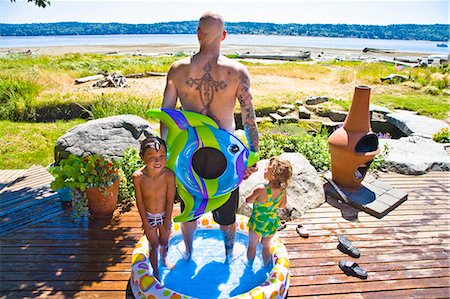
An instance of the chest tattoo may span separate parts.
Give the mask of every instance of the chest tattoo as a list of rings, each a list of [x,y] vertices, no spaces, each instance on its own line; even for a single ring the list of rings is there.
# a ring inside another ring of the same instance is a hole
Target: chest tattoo
[[[203,107],[200,113],[211,117],[218,122],[218,118],[210,111],[210,106],[214,98],[216,92],[220,90],[225,89],[228,85],[222,80],[218,81],[213,78],[211,74],[211,66],[209,62],[202,68],[205,72],[202,77],[198,79],[190,78],[185,83],[190,87],[196,86],[196,90],[199,92],[199,96]]]

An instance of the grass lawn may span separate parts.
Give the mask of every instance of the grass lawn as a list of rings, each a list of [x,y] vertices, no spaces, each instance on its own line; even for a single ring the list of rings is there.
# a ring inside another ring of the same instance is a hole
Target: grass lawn
[[[85,120],[77,119],[69,121],[60,121],[53,123],[28,123],[4,121],[0,121],[0,169],[25,169],[35,164],[45,166],[53,163],[53,150],[56,140],[68,130],[78,124],[86,122]]]
[[[64,55],[43,55],[31,56],[9,55],[0,59],[0,169],[13,169],[26,168],[34,164],[47,165],[53,162],[53,148],[55,141],[69,129],[82,122],[81,117],[98,118],[121,114],[132,114],[144,117],[145,110],[160,107],[166,81],[166,77],[152,77],[136,79],[128,78],[126,88],[97,88],[92,86],[92,82],[76,85],[74,79],[104,72],[120,72],[124,74],[138,73],[147,71],[158,72],[167,72],[172,63],[182,57],[176,56],[143,57],[100,55],[96,54],[68,54]],[[450,88],[449,65],[445,66],[396,70],[391,63],[379,63],[332,61],[316,63],[310,62],[287,62],[271,64],[258,62],[241,61],[247,66],[250,74],[254,105],[258,115],[266,114],[285,103],[292,104],[299,100],[305,101],[308,96],[325,96],[331,99],[330,108],[348,110],[356,85],[367,85],[371,87],[371,103],[384,106],[390,109],[401,109],[415,111],[422,115],[449,121],[450,101]],[[413,77],[412,81],[391,83],[381,82],[380,78],[392,73]],[[68,117],[76,119],[69,121],[54,121]],[[236,112],[241,111],[238,104]]]

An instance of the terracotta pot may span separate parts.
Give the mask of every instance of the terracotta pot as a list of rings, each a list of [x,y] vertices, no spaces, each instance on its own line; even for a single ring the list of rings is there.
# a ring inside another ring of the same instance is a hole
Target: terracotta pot
[[[371,131],[370,122],[369,106],[370,98],[370,88],[366,86],[356,86],[354,95],[349,113],[345,120],[344,125],[331,134],[328,140],[330,148],[332,177],[333,181],[341,187],[351,190],[355,190],[359,189],[368,169],[376,154],[380,152],[378,144],[378,137]]]
[[[116,182],[111,186],[104,189],[96,188],[89,188],[85,190],[86,197],[88,198],[89,211],[92,216],[111,216],[115,209],[117,202],[118,198],[119,182]]]

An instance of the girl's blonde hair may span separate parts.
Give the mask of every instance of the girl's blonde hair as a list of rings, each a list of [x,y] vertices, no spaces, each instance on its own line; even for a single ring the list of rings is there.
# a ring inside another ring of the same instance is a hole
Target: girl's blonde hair
[[[274,157],[269,160],[269,165],[273,167],[273,174],[274,178],[273,183],[277,188],[282,187],[280,188],[286,189],[292,177],[292,168],[291,164],[288,160],[284,160],[278,157]]]

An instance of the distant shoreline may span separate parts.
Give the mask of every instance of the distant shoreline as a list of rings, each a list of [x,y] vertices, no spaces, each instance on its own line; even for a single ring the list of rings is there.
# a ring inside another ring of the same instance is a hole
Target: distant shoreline
[[[138,44],[134,45],[105,45],[85,46],[81,45],[71,46],[58,46],[28,47],[0,48],[0,57],[10,52],[23,53],[29,51],[34,55],[60,55],[77,53],[82,54],[124,55],[147,56],[173,55],[179,53],[183,53],[189,55],[196,53],[199,49],[197,44],[187,45],[155,44],[151,44],[141,45]],[[310,51],[312,60],[321,57],[336,57],[340,58],[371,57],[377,58],[384,57],[388,58],[401,57],[421,57],[431,55],[428,53],[407,53],[403,52],[387,53],[365,53],[361,50],[349,49],[340,49],[317,47],[277,46],[255,45],[243,45],[223,44],[221,53],[224,55],[242,53],[273,54],[294,55],[300,52]]]

